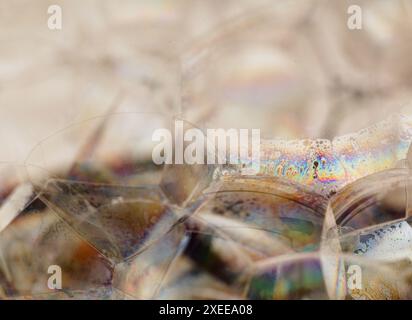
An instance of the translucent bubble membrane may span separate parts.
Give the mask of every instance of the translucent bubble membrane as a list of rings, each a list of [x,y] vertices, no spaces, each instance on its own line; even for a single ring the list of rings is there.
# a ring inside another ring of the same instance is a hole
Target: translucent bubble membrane
[[[3,282],[2,293],[5,298],[65,299],[88,298],[114,299],[221,298],[283,299],[403,299],[408,298],[410,243],[412,235],[407,213],[409,182],[409,169],[400,168],[379,172],[351,183],[330,198],[316,192],[312,188],[286,179],[273,177],[245,177],[225,175],[211,184],[182,208],[173,206],[159,186],[128,186],[55,179],[49,179],[38,197],[22,194],[29,204],[0,234],[2,238],[0,250],[4,260],[2,266]],[[57,293],[45,286],[48,274],[43,273],[45,265],[61,265],[66,275],[64,291]],[[363,282],[359,289],[348,287],[348,268],[352,265],[360,266]],[[28,271],[18,255],[9,256],[11,251],[20,253],[31,267]],[[34,273],[40,284],[23,281]],[[18,263],[19,267],[10,272],[10,262]],[[49,257],[38,261],[37,255]],[[65,248],[63,254],[58,248]]]
[[[242,242],[247,246],[255,247],[256,253],[267,255],[294,250],[298,251],[313,250],[318,247],[323,223],[326,199],[319,195],[303,187],[282,179],[258,178],[245,177],[241,178],[232,178],[228,177],[206,190],[204,196],[199,199],[200,203],[193,204],[199,207],[195,214],[196,218],[202,219],[232,237]]]
[[[100,297],[106,296],[111,290],[110,286],[113,270],[113,264],[70,229],[68,225],[42,203],[39,199],[35,198],[17,216],[0,235],[0,298],[22,298],[31,296],[48,299],[57,293],[48,285],[50,276],[50,266],[58,266],[61,270],[63,289],[60,296],[66,295],[70,297],[69,291],[90,291],[94,290],[100,292]]]
[[[244,298],[242,291],[232,285],[230,285],[209,273],[205,272],[189,259],[185,257],[180,258],[182,259],[178,259],[174,267],[170,272],[162,288],[159,292],[157,299],[205,299],[209,300],[230,299],[240,299]]]
[[[407,299],[411,291],[410,244],[412,240],[410,192],[411,188],[408,150],[392,159],[395,167],[381,167],[360,178],[351,177],[332,193],[329,184],[326,189],[316,188],[324,182],[296,181],[290,177],[265,175],[241,176],[235,166],[167,165],[154,169],[140,166],[140,159],[125,172],[118,169],[125,162],[107,162],[97,151],[100,143],[94,134],[84,144],[95,151],[75,156],[76,166],[68,166],[62,171],[27,164],[32,183],[5,183],[0,210],[0,271],[1,297],[15,299],[87,299],[91,298],[108,299],[233,299]],[[61,266],[63,289],[56,291],[47,286],[49,265]],[[304,141],[295,144],[297,156],[312,152]],[[352,270],[361,272],[361,285],[353,285]],[[97,175],[84,167],[87,162]],[[323,172],[312,169],[320,178]],[[125,163],[134,164],[127,157]],[[186,122],[188,129],[194,126]]]
[[[184,141],[183,132],[194,127],[191,123],[157,113],[116,113],[108,116],[95,118],[69,127],[42,141],[32,152],[26,162],[28,177],[40,194],[40,198],[85,239],[103,254],[114,261],[121,261],[145,249],[147,245],[170,230],[187,212],[181,206],[200,193],[212,179],[217,166],[209,165],[191,165],[175,163],[180,149],[182,153],[188,142]],[[166,131],[172,139],[164,141],[164,152],[171,152],[173,163],[156,165],[152,157],[152,152],[159,142],[153,140],[153,134],[158,130]],[[74,139],[78,143],[70,149],[65,148],[65,143]],[[183,131],[177,131],[176,122],[180,123]],[[83,135],[89,138],[79,139]],[[203,155],[207,158],[207,149]]]
[[[157,187],[127,187],[112,185],[96,185],[85,183],[71,182],[59,180],[50,180],[40,197],[51,207],[75,230],[106,256],[117,261],[125,259],[143,250],[146,246],[171,229],[179,218],[166,203],[165,197]]]
[[[125,186],[158,185],[172,203],[181,204],[203,189],[211,179],[217,166],[192,165],[180,164],[176,161],[178,151],[176,143],[180,145],[181,154],[189,143],[185,141],[182,133],[175,130],[177,121],[181,123],[183,133],[189,129],[198,129],[191,123],[164,114],[145,112],[147,113],[123,112],[94,118],[80,123],[74,124],[54,134],[40,142],[31,152],[26,161],[27,173],[29,181],[40,190],[47,184],[48,179],[62,179],[72,181],[99,183],[108,183]],[[165,150],[170,141],[173,164],[162,163],[158,165],[154,162],[152,153],[160,142],[165,143]],[[169,131],[171,140],[156,141],[152,135],[158,130]],[[205,144],[205,158],[207,158],[207,144]]]
[[[409,266],[384,263],[348,255],[329,256],[315,253],[291,256],[284,258],[276,258],[258,263],[255,269],[251,271],[247,291],[247,297],[255,299],[324,299],[337,298],[335,294],[339,293],[338,299],[411,299],[411,276],[406,272]],[[334,261],[339,260],[338,267],[333,273],[333,277],[325,276],[332,271],[326,267],[330,259]],[[328,291],[328,286],[333,288],[332,296]],[[356,279],[355,272],[359,272]]]
[[[98,117],[72,125],[48,137],[39,143],[31,152],[26,161],[28,178],[33,184],[41,189],[50,178],[62,178],[73,181],[80,181],[98,183],[104,183],[109,182],[123,185],[156,184],[160,183],[162,167],[154,165],[151,154],[156,142],[152,142],[152,133],[157,129],[165,128],[171,130],[172,118],[166,115],[157,113],[131,113],[127,112]]]
[[[317,257],[305,257],[303,258],[285,262],[276,263],[272,265],[264,266],[261,270],[257,270],[251,277],[247,293],[247,296],[252,299],[327,299],[327,295],[320,261]]]
[[[135,298],[142,299],[154,298],[159,299],[204,299],[237,298],[242,296],[244,285],[242,278],[243,274],[251,265],[251,260],[246,248],[201,221],[189,219],[186,223],[176,227],[139,255],[116,266],[113,286]]]
[[[331,204],[334,211],[337,223],[342,227],[345,227],[347,231],[360,229],[381,224],[387,222],[405,218],[407,215],[407,193],[412,183],[411,177],[409,175],[409,169],[392,169],[370,175],[358,180],[354,183],[348,185],[331,198]]]
[[[152,299],[156,297],[170,269],[181,254],[187,243],[187,239],[183,226],[178,226],[166,234],[146,250],[125,262],[121,263],[116,266],[113,286],[123,292],[137,299]]]
[[[408,149],[412,140],[410,118],[402,115],[394,115],[389,119],[353,134],[338,137],[332,140],[263,140],[261,147],[261,159],[260,174],[285,178],[305,185],[312,186],[318,191],[326,195],[333,194],[346,185],[368,175],[381,171],[401,166],[401,160],[406,159]]]

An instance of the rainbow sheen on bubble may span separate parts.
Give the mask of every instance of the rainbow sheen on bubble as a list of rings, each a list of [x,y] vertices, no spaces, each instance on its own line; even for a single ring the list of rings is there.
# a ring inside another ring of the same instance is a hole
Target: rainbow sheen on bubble
[[[259,174],[285,178],[305,185],[312,186],[320,192],[326,194],[334,193],[349,183],[368,175],[388,169],[402,166],[402,162],[406,157],[412,137],[410,118],[402,115],[394,115],[389,119],[355,133],[337,137],[331,141],[324,139],[310,140],[263,140],[261,144],[261,158]]]

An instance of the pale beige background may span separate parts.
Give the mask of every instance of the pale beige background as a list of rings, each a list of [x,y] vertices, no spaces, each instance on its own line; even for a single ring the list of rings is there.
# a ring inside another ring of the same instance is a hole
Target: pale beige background
[[[336,135],[351,132],[381,120],[409,105],[412,97],[412,3],[408,1],[358,1],[364,12],[363,30],[354,32],[346,28],[348,1],[280,1],[154,0],[77,0],[57,1],[2,0],[0,5],[0,161],[22,163],[37,142],[69,124],[105,113],[117,96],[120,111],[156,110],[171,114],[184,113],[188,119],[213,127],[223,126],[260,127],[268,136],[289,138],[322,137],[331,138]],[[63,8],[63,29],[58,31],[47,29],[47,7],[54,3]],[[196,53],[216,52],[212,65],[196,66]],[[198,73],[192,82],[186,73]]]

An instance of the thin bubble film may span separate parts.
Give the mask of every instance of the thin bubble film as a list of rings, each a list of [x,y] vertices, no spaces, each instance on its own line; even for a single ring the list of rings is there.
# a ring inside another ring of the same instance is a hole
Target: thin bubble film
[[[50,267],[57,266],[62,275],[62,283],[64,283],[64,292],[71,291],[86,291],[90,290],[109,291],[113,270],[113,264],[70,229],[56,214],[46,208],[37,198],[36,200],[20,213],[0,236],[0,247],[1,257],[0,269],[1,289],[0,294],[2,298],[17,298],[33,296],[50,296],[56,293],[49,285]]]
[[[334,193],[349,183],[366,176],[384,170],[401,166],[400,161],[406,159],[407,154],[412,137],[410,133],[410,118],[400,115],[394,115],[389,119],[355,133],[338,137],[332,140],[321,139],[315,140],[297,140],[293,141],[281,140],[263,140],[261,147],[261,163],[260,174],[285,178],[306,185],[312,186],[318,191],[327,195]]]
[[[173,227],[179,219],[177,215],[166,202],[165,198],[161,191],[155,187],[136,188],[111,185],[97,185],[86,183],[81,183],[59,180],[50,180],[41,195],[42,199],[55,209],[58,215],[63,219],[76,231],[107,257],[116,261],[124,260],[142,250],[150,243]]]
[[[285,251],[289,248],[297,251],[314,250],[318,246],[324,217],[322,207],[326,201],[320,195],[316,197],[313,193],[287,181],[268,180],[262,179],[257,180],[245,178],[232,179],[228,178],[219,184],[217,192],[205,192],[205,203],[200,206],[194,217],[205,220],[212,225],[239,239],[243,236],[245,244],[262,246],[262,250],[265,243],[264,238],[268,241],[267,245],[272,248],[272,255],[276,250]],[[247,232],[250,238],[257,238],[263,241],[247,241]],[[272,188],[275,184],[277,188]],[[212,185],[211,190],[215,189]]]
[[[324,282],[321,264],[320,260],[315,257],[305,257],[301,259],[276,263],[272,265],[261,267],[261,270],[257,270],[251,277],[247,296],[252,299],[278,299],[282,300],[287,299],[328,299]]]

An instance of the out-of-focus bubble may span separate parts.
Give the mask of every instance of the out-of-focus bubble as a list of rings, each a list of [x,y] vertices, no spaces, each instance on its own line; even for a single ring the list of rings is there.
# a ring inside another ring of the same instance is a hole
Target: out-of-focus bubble
[[[152,160],[152,151],[157,143],[152,140],[152,134],[158,129],[163,129],[171,130],[173,118],[163,114],[153,112],[143,113],[124,112],[98,117],[74,124],[48,137],[36,145],[31,152],[26,161],[28,177],[34,185],[41,188],[48,179],[58,177],[76,181],[87,181],[97,183],[115,183],[123,185],[156,184],[160,183],[162,166],[155,166]]]
[[[248,297],[255,299],[337,299],[328,293],[327,287],[332,288],[334,292],[341,292],[340,299],[361,299],[365,300],[384,299],[410,299],[411,281],[409,266],[401,263],[384,263],[351,255],[336,255],[322,257],[318,254],[311,253],[297,255],[285,258],[275,259],[259,262],[250,273],[248,292]],[[329,259],[334,260],[338,259],[341,263],[336,264],[337,269],[334,277],[326,277],[326,273],[331,271],[325,268],[325,262]]]
[[[303,256],[280,261],[277,263],[263,262],[252,275],[250,279],[248,291],[248,297],[252,299],[275,299],[279,300],[288,299],[327,299],[328,297],[323,277],[322,269],[320,260],[315,256]]]
[[[201,217],[197,216],[190,219],[186,223],[187,230],[189,231],[190,237],[187,247],[184,253],[188,257],[194,262],[198,269],[208,273],[225,283],[230,285],[234,288],[242,285],[242,281],[241,276],[250,266],[253,260],[260,256],[251,248],[249,248],[237,239],[233,239],[230,235],[220,230]]]
[[[113,267],[111,263],[88,243],[82,239],[51,211],[46,208],[39,199],[35,199],[31,204],[22,211],[4,231],[0,233],[0,247],[1,259],[0,270],[1,286],[6,298],[34,295],[51,295],[60,289],[67,290],[88,290],[96,288],[110,288]],[[56,276],[61,276],[60,283],[62,284],[62,288],[49,288],[49,280],[52,275],[48,272],[50,266],[58,266],[62,272]]]
[[[153,112],[143,113],[126,112],[107,115],[69,126],[39,143],[32,151],[26,161],[28,178],[40,191],[49,178],[61,178],[72,181],[114,184],[124,186],[158,185],[170,201],[175,204],[182,204],[200,192],[208,186],[218,165],[194,165],[176,161],[178,153],[183,157],[185,149],[189,143],[184,138],[183,134],[190,129],[198,129],[190,123],[162,114]],[[153,158],[153,152],[160,142],[164,145],[163,156],[167,152],[171,152],[171,163],[156,164]],[[170,140],[157,141],[153,136],[159,129],[169,133]],[[176,132],[176,124],[179,120],[182,124],[182,132]],[[204,148],[205,164],[208,150],[206,142]]]
[[[69,182],[60,180],[50,180],[41,196],[68,224],[106,256],[117,261],[125,259],[144,249],[149,244],[170,230],[178,221],[179,217],[166,202],[164,195],[156,187],[152,188],[125,187],[113,185],[96,185],[84,183]]]
[[[169,270],[182,253],[187,244],[187,239],[183,226],[178,226],[170,231],[144,251],[128,260],[117,265],[115,271],[113,286],[119,290],[137,299],[151,299],[156,298],[168,274]]]
[[[105,255],[117,261],[125,259],[144,249],[151,242],[162,236],[175,225],[185,212],[174,206],[183,204],[201,192],[213,178],[214,166],[179,164],[165,164],[155,165],[151,154],[156,144],[152,136],[156,130],[167,130],[173,140],[163,142],[165,146],[164,152],[173,151],[172,160],[175,161],[179,143],[184,151],[183,136],[179,138],[174,128],[172,119],[157,113],[120,113],[74,125],[41,142],[33,151],[27,161],[28,175],[40,193],[40,197],[45,201],[74,229]],[[47,149],[64,144],[66,139],[73,139],[78,133],[91,131],[89,138],[81,141],[79,149],[61,150],[61,155],[67,162],[60,164],[59,171],[51,164],[56,154],[48,154]]]
[[[157,297],[159,299],[204,299],[210,300],[229,299],[240,299],[244,298],[243,291],[219,279],[212,274],[205,272],[189,258],[183,256],[177,260],[175,264],[171,269]]]
[[[370,175],[353,183],[348,185],[331,199],[332,207],[336,217],[337,222],[340,226],[355,230],[372,227],[383,223],[406,218],[407,194],[407,189],[411,182],[408,169],[393,169]]]
[[[318,246],[321,234],[326,200],[321,196],[287,180],[244,177],[233,178],[229,177],[219,184],[205,191],[205,195],[195,205],[200,207],[194,215],[199,218],[218,228],[248,246],[253,247],[262,254],[277,254],[291,250],[302,251],[309,250],[315,250]]]

